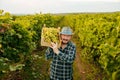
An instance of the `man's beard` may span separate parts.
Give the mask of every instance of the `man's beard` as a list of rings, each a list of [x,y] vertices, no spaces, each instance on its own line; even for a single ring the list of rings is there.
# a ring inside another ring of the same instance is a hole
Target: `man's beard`
[[[64,45],[68,43],[68,40],[67,39],[63,39],[62,42],[63,46]],[[67,41],[67,43],[64,43],[63,40]]]

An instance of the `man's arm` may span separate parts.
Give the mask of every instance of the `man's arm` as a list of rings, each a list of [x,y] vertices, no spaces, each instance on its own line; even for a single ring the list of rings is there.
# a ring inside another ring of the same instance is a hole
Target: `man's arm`
[[[57,45],[58,44],[53,43],[52,44],[51,48],[53,49],[53,53],[56,54],[57,54],[58,57],[62,60],[69,63],[73,63],[74,59],[75,59],[76,49],[75,45],[71,45],[71,47],[69,51],[68,50],[68,54],[64,53],[63,52],[58,50]]]
[[[60,51],[59,50],[58,57],[62,60],[69,63],[73,63],[73,62],[75,58],[76,51],[76,47],[75,46],[71,48],[68,52],[68,54],[64,53]]]
[[[52,48],[48,47],[45,54],[46,60],[53,58],[53,52]]]

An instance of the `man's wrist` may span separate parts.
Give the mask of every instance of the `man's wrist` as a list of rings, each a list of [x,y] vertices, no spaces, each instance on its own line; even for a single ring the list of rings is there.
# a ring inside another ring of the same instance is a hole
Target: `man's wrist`
[[[56,52],[57,56],[59,54],[59,50],[57,50]]]

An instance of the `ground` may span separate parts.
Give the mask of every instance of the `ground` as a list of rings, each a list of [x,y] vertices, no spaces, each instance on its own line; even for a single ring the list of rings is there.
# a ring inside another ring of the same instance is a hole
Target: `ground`
[[[97,66],[93,64],[89,63],[89,61],[88,61],[83,58],[82,58],[81,54],[81,50],[80,45],[75,45],[77,46],[76,57],[76,58],[73,65],[74,75],[73,73],[74,80],[102,80],[102,76],[104,76],[104,74],[102,74],[100,68]],[[75,41],[74,40],[75,44],[79,44]]]

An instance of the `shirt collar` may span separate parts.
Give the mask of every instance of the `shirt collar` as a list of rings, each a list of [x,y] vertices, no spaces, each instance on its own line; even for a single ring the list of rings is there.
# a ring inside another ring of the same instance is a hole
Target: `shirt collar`
[[[63,50],[67,48],[71,43],[71,42],[70,40],[67,44],[67,45]],[[62,47],[59,48],[62,49]]]

